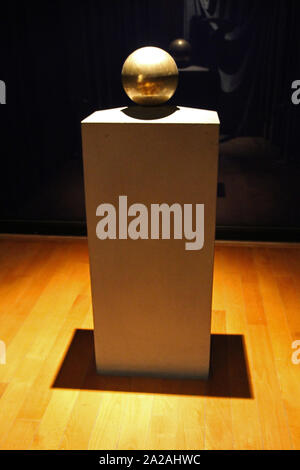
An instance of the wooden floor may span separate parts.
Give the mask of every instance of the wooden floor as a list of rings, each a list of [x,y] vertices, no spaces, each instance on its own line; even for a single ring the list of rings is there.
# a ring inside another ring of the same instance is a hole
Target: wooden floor
[[[292,363],[292,341],[300,338],[300,247],[241,246],[217,245],[215,253],[212,329],[214,335],[213,372],[209,382],[205,384],[196,381],[132,378],[100,378],[95,374],[92,347],[92,321],[87,244],[83,239],[0,238],[0,339],[6,343],[6,364],[0,365],[0,449],[300,449],[300,366]]]

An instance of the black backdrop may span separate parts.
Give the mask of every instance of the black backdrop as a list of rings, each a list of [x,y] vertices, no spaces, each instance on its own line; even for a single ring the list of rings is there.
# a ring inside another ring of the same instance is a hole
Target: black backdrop
[[[210,91],[212,101],[218,96],[217,108],[222,122],[222,132],[228,141],[247,137],[249,140],[238,141],[238,152],[226,142],[220,150],[220,183],[226,180],[224,198],[218,202],[217,224],[224,227],[236,227],[241,237],[243,228],[252,230],[281,228],[300,229],[300,219],[298,187],[299,167],[298,133],[300,108],[291,103],[291,82],[300,78],[300,37],[298,23],[300,8],[297,0],[173,0],[89,0],[26,2],[11,1],[1,5],[0,30],[0,79],[5,81],[7,89],[7,104],[0,107],[1,161],[1,204],[0,219],[2,231],[69,233],[83,232],[85,219],[80,126],[80,121],[95,110],[126,105],[130,103],[122,90],[120,76],[121,65],[130,52],[145,45],[155,45],[166,49],[173,38],[185,36],[193,42],[194,50],[199,51],[199,60],[208,56],[215,57],[209,66],[214,73],[222,75],[220,88]],[[276,149],[272,152],[263,150],[263,159],[248,158],[255,146],[249,138],[262,139]],[[222,20],[218,30],[203,24],[206,15]],[[239,79],[239,85],[235,90],[226,91],[226,77]],[[234,173],[234,178],[239,178],[245,190],[242,195],[227,176]],[[197,90],[186,87],[186,101],[189,105]],[[208,32],[202,36],[195,34],[195,29]],[[270,201],[270,191],[277,191],[276,197]],[[242,206],[238,208],[236,201],[244,197]],[[202,106],[195,98],[195,107]]]

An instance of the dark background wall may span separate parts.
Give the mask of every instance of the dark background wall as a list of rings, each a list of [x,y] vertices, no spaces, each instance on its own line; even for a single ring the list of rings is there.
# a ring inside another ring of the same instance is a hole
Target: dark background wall
[[[216,109],[221,119],[219,190],[217,220],[219,236],[233,238],[297,239],[300,230],[299,191],[300,163],[298,139],[300,107],[291,102],[291,82],[300,78],[300,34],[297,25],[300,9],[298,0],[210,0],[164,0],[60,1],[8,2],[1,6],[0,31],[0,79],[5,81],[7,90],[6,105],[0,105],[1,162],[0,191],[0,232],[85,233],[85,219],[80,126],[81,119],[98,109],[130,105],[121,85],[120,72],[125,58],[138,47],[153,45],[167,49],[173,38],[184,37],[192,43],[192,65],[198,65],[197,71],[181,70],[179,88],[173,99],[175,104]]]

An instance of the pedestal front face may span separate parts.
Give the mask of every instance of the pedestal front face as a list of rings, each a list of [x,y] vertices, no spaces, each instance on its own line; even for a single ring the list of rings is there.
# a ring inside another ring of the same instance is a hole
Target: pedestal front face
[[[82,122],[83,150],[87,216],[96,357],[97,368],[100,373],[129,375],[140,374],[163,376],[206,377],[209,369],[212,285],[217,181],[218,141],[219,122],[216,112],[180,108],[169,116],[149,121],[130,117],[120,109],[97,112]]]

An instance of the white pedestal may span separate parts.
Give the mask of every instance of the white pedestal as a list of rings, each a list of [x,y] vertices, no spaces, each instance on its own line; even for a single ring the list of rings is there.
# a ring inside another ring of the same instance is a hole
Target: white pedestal
[[[89,251],[94,322],[94,331],[97,371],[104,374],[136,375],[140,374],[169,377],[207,377],[209,369],[212,288],[217,177],[219,120],[216,112],[180,107],[173,113],[157,119],[150,119],[155,110],[139,108],[120,108],[95,112],[82,122],[83,152]],[[157,223],[162,224],[162,217],[157,220],[157,204],[164,204],[164,227],[157,233]],[[197,240],[188,240],[191,236],[189,224],[192,213],[193,231],[198,211]],[[171,216],[169,234],[167,211],[176,202],[176,216]],[[141,212],[134,212],[138,208],[142,211],[142,227],[133,221]],[[126,200],[129,212],[126,218],[124,206]],[[171,112],[173,108],[165,107],[158,110]],[[116,231],[114,231],[114,208],[116,217]],[[140,228],[142,238],[135,239]],[[99,239],[108,236],[104,233],[109,228],[109,238]],[[104,225],[110,213],[109,225]],[[105,203],[113,206],[100,206]],[[138,203],[142,205],[129,207]]]

